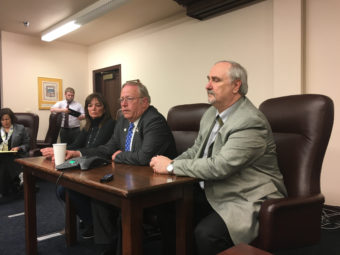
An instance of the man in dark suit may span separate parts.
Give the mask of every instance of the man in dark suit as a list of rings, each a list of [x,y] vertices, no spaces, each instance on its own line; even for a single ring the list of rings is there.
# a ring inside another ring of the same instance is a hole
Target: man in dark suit
[[[122,87],[120,100],[122,115],[117,122],[113,135],[107,143],[96,148],[84,148],[77,151],[67,151],[67,158],[91,155],[97,155],[107,157],[111,157],[114,162],[135,165],[148,165],[152,157],[160,154],[166,155],[170,158],[174,158],[177,154],[174,139],[165,119],[154,107],[150,105],[150,97],[146,87],[139,82],[131,81],[125,83]],[[103,245],[105,249],[101,254],[112,254],[116,244],[119,225],[116,220],[119,213],[118,209],[96,200],[92,200],[92,211],[94,224],[95,242]]]
[[[112,160],[119,163],[138,165],[148,165],[152,156],[160,154],[165,154],[172,158],[176,156],[175,143],[171,132],[164,117],[158,112],[156,108],[150,105],[151,99],[145,86],[137,82],[128,82],[123,85],[120,100],[122,115],[117,122],[114,133],[109,142],[96,148],[86,148],[80,149],[81,155],[96,155],[108,157],[112,156]],[[130,125],[132,132],[130,140],[129,149],[126,148],[126,142]],[[73,151],[71,156],[74,156]]]

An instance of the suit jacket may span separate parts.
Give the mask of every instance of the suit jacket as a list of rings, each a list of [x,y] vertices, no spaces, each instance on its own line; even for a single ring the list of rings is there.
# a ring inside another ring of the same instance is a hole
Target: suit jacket
[[[24,154],[25,154],[29,151],[30,147],[30,137],[26,130],[24,126],[20,124],[13,124],[13,132],[10,138],[10,148],[19,147],[20,147],[20,152]],[[2,143],[3,142],[1,136],[0,137],[0,143]]]
[[[129,121],[122,116],[120,118],[117,122],[114,133],[110,140],[106,144],[93,149],[80,149],[81,155],[97,155],[111,158],[112,154],[118,150],[123,151],[117,155],[115,159],[115,163],[120,163],[136,165],[148,165],[152,157],[156,155],[165,155],[171,158],[176,157],[176,147],[172,133],[164,117],[152,106],[150,106],[141,116],[135,131],[133,139],[131,151],[125,151],[125,142],[129,124]]]
[[[257,217],[262,202],[267,199],[284,197],[286,193],[281,172],[278,167],[276,152],[276,148],[270,126],[264,115],[246,98],[242,97],[235,104],[227,120],[217,134],[213,147],[211,158],[200,158],[203,153],[206,139],[208,139],[211,126],[216,116],[216,109],[212,106],[206,111],[201,120],[199,133],[194,145],[181,155],[176,158],[174,164],[174,174],[196,177],[204,180],[205,194],[211,206],[224,220],[228,228],[231,237],[235,245],[242,242],[249,243],[257,236],[259,224]]]

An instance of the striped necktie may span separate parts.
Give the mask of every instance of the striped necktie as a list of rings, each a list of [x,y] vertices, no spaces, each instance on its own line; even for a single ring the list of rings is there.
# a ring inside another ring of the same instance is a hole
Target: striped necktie
[[[129,151],[131,150],[130,147],[132,137],[134,125],[134,123],[130,123],[129,125],[128,132],[126,138],[125,147],[125,151]]]
[[[64,128],[69,128],[69,113],[67,113],[69,112],[65,113],[64,126]],[[68,101],[67,106],[66,108],[69,109],[69,107],[70,103]]]
[[[216,119],[215,121],[219,124],[218,128],[216,132],[217,133],[223,125],[224,124],[223,121],[219,115],[218,116],[217,114]],[[214,144],[214,140],[209,146],[208,150],[207,157],[211,157],[212,153],[212,149]]]

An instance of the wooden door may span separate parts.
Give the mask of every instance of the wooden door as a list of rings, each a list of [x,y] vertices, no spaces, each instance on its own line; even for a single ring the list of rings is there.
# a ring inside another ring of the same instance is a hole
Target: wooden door
[[[121,86],[121,65],[117,65],[105,68],[96,70],[93,71],[93,91],[101,93],[104,97],[108,103],[110,110],[112,118],[116,119],[117,112],[120,108],[120,104],[117,100],[120,98]]]

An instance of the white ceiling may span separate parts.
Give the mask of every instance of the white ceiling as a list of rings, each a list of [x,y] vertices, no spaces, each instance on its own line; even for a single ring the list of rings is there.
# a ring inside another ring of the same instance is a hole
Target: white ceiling
[[[185,8],[176,3],[174,0],[129,0],[127,3],[97,19],[84,25],[79,29],[56,40],[85,45],[91,45],[96,43],[152,23],[181,12],[185,13]],[[10,32],[40,37],[42,32],[57,23],[69,17],[97,1],[98,0],[0,0],[0,30]],[[23,21],[28,21],[30,25],[26,28]]]

